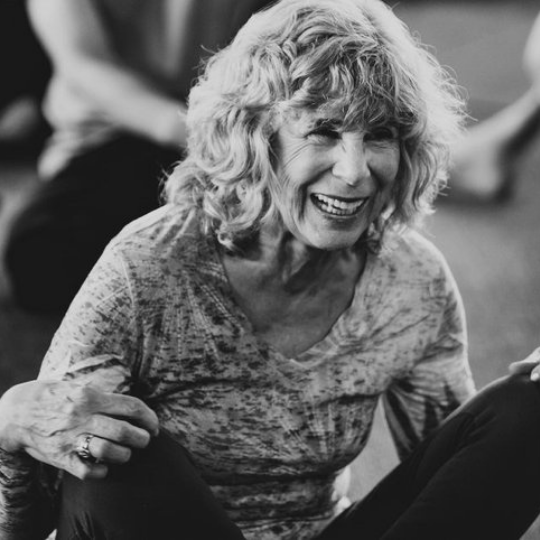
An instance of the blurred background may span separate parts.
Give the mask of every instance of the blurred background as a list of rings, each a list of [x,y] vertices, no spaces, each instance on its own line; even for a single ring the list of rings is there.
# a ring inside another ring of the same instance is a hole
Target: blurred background
[[[540,345],[540,140],[536,140],[523,157],[517,171],[516,189],[511,199],[503,203],[453,203],[450,197],[440,197],[437,213],[427,222],[426,233],[445,254],[463,295],[468,321],[471,365],[479,387],[506,373],[509,362],[523,358]],[[431,47],[441,62],[452,69],[460,85],[465,88],[471,100],[470,114],[480,121],[518,98],[528,86],[521,64],[522,50],[540,5],[533,0],[405,1],[394,5],[395,12]],[[11,301],[4,271],[0,266],[0,393],[15,383],[34,378],[41,359],[59,322],[55,317],[25,313]],[[0,252],[4,245],[4,235],[13,214],[35,182],[35,151],[11,152],[0,145]],[[368,452],[354,465],[352,497],[363,494],[396,460],[390,447],[380,413]],[[537,522],[524,538],[528,540],[540,538],[540,526]]]
[[[447,257],[462,293],[468,318],[471,364],[479,386],[505,374],[509,362],[523,358],[540,344],[540,171],[540,137],[524,155],[516,174],[516,188],[513,198],[501,204],[457,204],[440,197],[437,212],[428,224],[427,233]],[[540,6],[538,2],[522,0],[500,1],[401,2],[394,10],[430,45],[441,62],[454,70],[458,82],[468,92],[471,116],[479,121],[517,99],[528,87],[521,60],[524,44]]]

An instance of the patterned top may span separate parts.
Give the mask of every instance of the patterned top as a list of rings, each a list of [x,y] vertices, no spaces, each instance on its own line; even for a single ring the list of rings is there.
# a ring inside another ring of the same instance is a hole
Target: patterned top
[[[214,240],[201,235],[195,213],[184,217],[170,204],[131,223],[112,241],[73,302],[45,358],[40,377],[88,381],[105,390],[134,394],[153,407],[164,427],[188,449],[210,487],[249,540],[312,540],[341,508],[335,478],[362,451],[369,434],[377,401],[383,395],[389,424],[401,455],[405,454],[452,410],[474,392],[473,383],[467,362],[463,310],[455,283],[440,253],[420,235],[410,232],[392,239],[393,248],[378,255],[370,255],[352,301],[324,339],[296,357],[288,359],[254,335],[249,322],[234,301]],[[13,469],[4,455],[0,478],[3,514],[0,523],[16,523],[18,511],[25,503],[26,468]],[[16,497],[7,498],[7,480],[21,487]]]

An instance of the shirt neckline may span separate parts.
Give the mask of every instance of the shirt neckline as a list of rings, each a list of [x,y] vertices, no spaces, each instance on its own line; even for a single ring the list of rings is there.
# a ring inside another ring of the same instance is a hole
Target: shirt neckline
[[[334,337],[339,334],[353,311],[357,311],[358,304],[365,303],[371,281],[371,276],[376,265],[377,255],[368,251],[364,268],[354,288],[353,295],[349,304],[338,317],[325,336],[305,350],[294,356],[289,357],[276,349],[256,334],[250,320],[234,299],[234,294],[220,255],[218,242],[214,237],[206,238],[203,260],[209,261],[209,270],[218,280],[226,306],[234,322],[243,334],[249,337],[257,344],[257,348],[280,360],[304,365],[313,359],[317,360],[325,356],[325,352],[333,348]]]

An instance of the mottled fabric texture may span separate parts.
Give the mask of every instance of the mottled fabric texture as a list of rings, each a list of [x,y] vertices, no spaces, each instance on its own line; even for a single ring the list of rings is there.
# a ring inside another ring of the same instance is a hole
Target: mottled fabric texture
[[[134,394],[156,410],[162,426],[189,450],[202,475],[249,540],[313,539],[339,510],[343,495],[335,488],[336,477],[362,451],[369,434],[377,401],[383,395],[389,424],[401,456],[406,454],[453,409],[475,391],[467,361],[463,310],[455,284],[441,254],[424,238],[413,232],[389,239],[389,250],[369,257],[351,304],[324,339],[292,359],[284,356],[255,336],[248,320],[235,303],[214,240],[201,235],[195,213],[183,217],[175,206],[166,206],[130,224],[111,243],[79,292],[55,337],[43,365],[40,378],[80,380],[109,391]],[[16,520],[17,507],[1,519]]]

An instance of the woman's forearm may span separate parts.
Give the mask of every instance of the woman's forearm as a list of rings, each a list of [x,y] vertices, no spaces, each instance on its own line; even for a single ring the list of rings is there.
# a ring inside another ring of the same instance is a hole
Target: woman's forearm
[[[11,454],[0,449],[0,540],[31,540],[44,539],[54,527],[54,508],[53,499],[48,497],[46,490],[39,483],[39,464],[25,455]]]
[[[25,540],[44,539],[53,527],[53,503],[40,483],[38,463],[22,451],[23,442],[17,440],[19,432],[12,423],[14,416],[12,407],[15,406],[17,387],[7,391],[0,400],[0,540]]]

